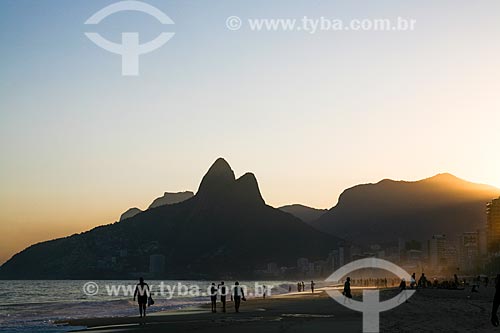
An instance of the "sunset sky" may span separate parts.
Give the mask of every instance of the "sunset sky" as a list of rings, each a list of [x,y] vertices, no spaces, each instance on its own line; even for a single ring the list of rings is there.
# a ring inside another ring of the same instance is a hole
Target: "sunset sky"
[[[253,1],[251,6],[247,1],[146,1],[168,14],[176,24],[166,29],[177,34],[163,47],[140,58],[140,77],[121,77],[120,57],[101,49],[82,34],[93,29],[109,39],[119,41],[122,31],[139,31],[143,43],[156,37],[165,28],[149,15],[130,12],[114,14],[93,28],[83,24],[94,12],[115,1],[52,1],[4,0],[0,2],[0,157],[0,263],[32,243],[71,234],[116,221],[121,213],[131,207],[146,208],[152,200],[167,191],[197,190],[201,178],[218,156],[227,159],[238,177],[249,170],[256,174],[265,201],[273,207],[296,202],[319,208],[332,208],[343,189],[361,183],[376,182],[384,178],[418,180],[445,171],[471,181],[500,186],[500,98],[500,1]],[[231,14],[243,18],[326,18],[334,19],[407,17],[417,20],[415,31],[323,31],[313,34],[295,31],[229,31],[224,23]]]

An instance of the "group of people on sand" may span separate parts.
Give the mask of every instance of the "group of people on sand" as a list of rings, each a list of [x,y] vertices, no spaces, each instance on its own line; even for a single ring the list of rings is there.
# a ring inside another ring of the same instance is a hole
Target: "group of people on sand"
[[[148,305],[154,304],[148,284],[144,282],[144,280],[141,276],[134,292],[134,301],[137,299],[139,306],[140,318],[146,317],[146,309]],[[210,287],[211,311],[217,313],[217,296],[220,296],[222,308],[222,312],[226,312],[226,297],[229,290],[223,281],[216,286],[214,282]],[[497,314],[500,304],[500,274],[497,274],[495,281],[495,291],[491,315],[491,323],[496,327],[500,325],[500,321]],[[235,311],[237,314],[240,308],[241,300],[246,301],[244,290],[240,285],[238,281],[236,281],[230,293],[231,301],[234,301]],[[425,288],[430,284],[423,272],[417,283],[415,279],[415,273],[412,273],[410,281],[410,288],[418,287]],[[348,299],[352,299],[351,284],[351,277],[346,277],[342,294]],[[402,291],[406,290],[406,280],[402,278],[399,288]],[[303,281],[297,284],[299,293],[305,290],[305,285]],[[455,275],[452,283],[456,285],[460,283],[456,274]],[[315,282],[311,280],[311,291],[314,293]],[[484,285],[488,286],[489,281],[484,278]],[[480,276],[474,280],[481,281]]]
[[[297,291],[300,292],[304,292],[305,290],[305,285],[304,281],[297,283]],[[310,287],[311,293],[314,293],[315,283],[312,279],[310,282]],[[291,290],[291,286],[289,290],[290,292]]]
[[[211,309],[212,313],[217,313],[217,299],[219,295],[222,308],[222,312],[226,313],[226,298],[229,292],[230,296],[230,300],[234,302],[235,312],[238,313],[240,308],[241,300],[246,301],[244,290],[239,284],[237,280],[231,290],[225,285],[224,281],[221,281],[217,286],[213,282],[210,287],[210,291]]]

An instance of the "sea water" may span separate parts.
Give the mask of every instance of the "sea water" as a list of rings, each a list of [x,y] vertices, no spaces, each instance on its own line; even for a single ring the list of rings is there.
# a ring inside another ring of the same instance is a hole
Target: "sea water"
[[[138,316],[138,303],[133,301],[133,295],[122,292],[113,295],[109,294],[110,286],[136,286],[137,281],[127,280],[110,280],[90,281],[99,287],[97,294],[93,288],[90,296],[85,287],[88,280],[18,280],[12,281],[0,280],[0,332],[36,332],[40,333],[65,332],[76,328],[54,324],[57,321],[71,319],[101,317]],[[210,302],[208,296],[202,295],[179,295],[175,289],[170,300],[166,292],[162,294],[159,287],[161,284],[176,288],[180,284],[193,290],[193,286],[199,286],[201,293],[206,292],[212,281],[164,281],[146,281],[152,288],[152,292],[155,304],[149,308],[147,312],[154,312],[179,309]],[[294,282],[280,281],[240,281],[241,285],[247,286],[250,294],[255,293],[254,284],[274,286],[271,290],[272,295],[288,292],[288,286],[294,286]],[[225,285],[232,286],[232,281],[227,281]]]

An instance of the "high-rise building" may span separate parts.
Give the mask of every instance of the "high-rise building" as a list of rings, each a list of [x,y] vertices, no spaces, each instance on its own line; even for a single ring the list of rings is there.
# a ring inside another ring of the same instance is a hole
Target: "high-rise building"
[[[297,259],[297,268],[299,272],[307,272],[309,268],[309,260],[306,258],[301,258]]]
[[[477,232],[464,232],[460,237],[459,248],[460,260],[460,264],[462,271],[470,272],[474,270],[479,265],[480,257],[480,235],[479,231]]]
[[[493,200],[487,204],[487,233],[488,247],[489,251],[498,252],[500,249],[500,198]]]
[[[443,234],[436,234],[438,235],[433,235],[432,239],[428,241],[429,247],[429,263],[431,267],[435,268],[442,267],[447,265],[447,259],[446,261],[447,254],[446,250],[447,246],[446,236]]]
[[[154,255],[150,255],[150,262],[149,269],[150,273],[157,274],[159,274],[164,273],[165,269],[165,255],[156,254]]]
[[[279,273],[279,269],[277,264],[275,262],[271,262],[267,264],[267,273],[270,274],[275,275]]]

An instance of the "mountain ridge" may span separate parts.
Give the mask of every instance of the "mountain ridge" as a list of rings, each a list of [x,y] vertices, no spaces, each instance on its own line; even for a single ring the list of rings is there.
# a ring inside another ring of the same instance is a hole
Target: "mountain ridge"
[[[397,181],[389,179],[385,179],[376,183],[360,184],[344,190],[338,199],[338,203],[322,216],[311,223],[316,229],[326,232],[360,243],[375,243],[395,241],[399,238],[424,240],[429,238],[436,233],[444,233],[454,237],[462,232],[473,231],[485,227],[486,219],[484,211],[487,202],[500,195],[500,189],[489,185],[473,183],[466,181],[448,173],[444,173],[416,181]]]
[[[160,277],[202,279],[211,277],[232,276],[252,277],[256,270],[264,268],[270,261],[282,265],[294,266],[298,258],[323,259],[337,246],[339,239],[316,230],[299,219],[266,204],[261,195],[256,178],[253,174],[247,173],[237,179],[225,160],[218,159],[203,177],[196,195],[184,201],[147,210],[123,221],[98,227],[83,233],[35,244],[15,255],[0,267],[0,279],[85,279],[95,278],[106,279],[129,278],[149,271],[149,256],[159,254],[165,258],[165,270]]]

